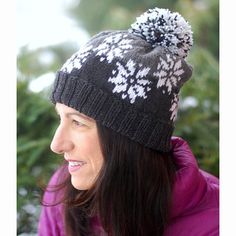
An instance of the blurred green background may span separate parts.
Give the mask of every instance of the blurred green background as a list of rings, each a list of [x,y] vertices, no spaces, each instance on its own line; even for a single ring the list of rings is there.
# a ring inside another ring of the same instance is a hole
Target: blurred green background
[[[126,29],[134,22],[136,17],[149,8],[157,7],[168,8],[173,11],[178,11],[191,24],[194,35],[194,45],[187,60],[194,68],[192,79],[182,89],[180,100],[180,107],[174,135],[180,136],[189,142],[201,168],[219,177],[219,4],[218,0],[161,0],[157,1],[151,0],[101,0],[97,1],[91,0],[81,0],[76,4],[66,5],[65,11],[71,18],[75,20],[80,28],[84,28],[91,36],[102,30],[113,29]],[[35,80],[44,74],[52,77],[70,55],[79,49],[77,45],[70,42],[63,43],[35,49],[31,49],[26,45],[19,50],[17,57],[17,172],[17,235],[36,235],[37,223],[40,210],[39,202],[41,193],[40,186],[46,183],[51,175],[61,162],[63,158],[59,158],[50,151],[49,145],[58,122],[52,105],[48,99],[50,86],[46,86],[42,91],[36,92],[30,89]],[[45,54],[51,58],[45,62],[41,59]]]

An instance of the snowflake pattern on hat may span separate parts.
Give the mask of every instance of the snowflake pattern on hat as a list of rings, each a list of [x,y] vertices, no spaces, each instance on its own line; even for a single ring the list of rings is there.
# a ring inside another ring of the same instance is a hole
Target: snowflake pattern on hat
[[[93,48],[93,46],[91,45],[87,45],[83,47],[79,48],[81,49],[73,55],[66,62],[63,66],[62,65],[61,71],[68,73],[72,73],[70,72],[75,68],[79,70],[82,66],[82,65],[87,59],[89,55],[93,52],[97,52],[95,56],[100,56],[100,60],[101,62],[105,60],[107,60],[109,64],[110,63],[115,59],[113,58],[123,58],[124,54],[128,52],[128,50],[132,48],[132,45],[130,44],[132,40],[130,39],[126,39],[127,35],[128,34],[123,34],[119,33],[106,38],[103,41],[98,47]]]
[[[71,73],[71,71],[75,68],[79,70],[82,66],[82,65],[87,59],[87,58],[91,52],[92,48],[92,45],[87,45],[89,46],[81,47],[80,50],[71,56],[62,67],[61,70],[62,71],[66,73]]]
[[[123,34],[119,33],[120,34],[113,35],[109,37],[108,37],[97,47],[92,50],[95,52],[97,52],[96,56],[100,56],[100,61],[102,61],[107,60],[109,64],[110,63],[112,62],[114,58],[123,58],[124,54],[128,52],[128,50],[132,48],[132,46],[130,43],[133,41],[130,39],[125,39],[127,38],[127,34]]]
[[[112,91],[114,93],[121,93],[122,95],[122,99],[128,98],[131,104],[135,102],[136,97],[141,97],[144,99],[148,98],[147,97],[146,93],[152,89],[147,85],[151,85],[151,81],[143,78],[147,76],[147,75],[150,69],[149,67],[144,67],[140,64],[135,65],[137,64],[132,60],[130,59],[127,63],[126,65],[123,65],[119,62],[116,63],[117,68],[112,71],[112,73],[114,76],[109,78],[108,81],[116,85]]]
[[[170,54],[166,54],[166,60],[162,57],[160,55],[160,63],[158,63],[157,67],[157,71],[152,74],[158,78],[157,87],[157,88],[164,87],[164,88],[162,91],[162,93],[168,92],[168,94],[171,94],[172,93],[172,89],[178,86],[177,82],[178,83],[181,79],[181,75],[185,72],[184,71],[182,67],[182,63],[180,59],[178,61],[174,56],[171,58]]]

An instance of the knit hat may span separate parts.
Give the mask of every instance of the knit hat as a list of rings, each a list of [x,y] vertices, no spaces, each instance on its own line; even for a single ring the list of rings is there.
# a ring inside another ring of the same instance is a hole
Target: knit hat
[[[147,147],[164,152],[171,151],[171,136],[173,132],[177,112],[180,88],[191,77],[192,67],[184,60],[193,43],[191,27],[179,13],[172,12],[167,9],[154,8],[149,10],[140,16],[130,29],[121,31],[104,31],[94,36],[70,58],[66,62],[57,73],[51,97],[53,103],[62,103],[94,119],[103,125]]]

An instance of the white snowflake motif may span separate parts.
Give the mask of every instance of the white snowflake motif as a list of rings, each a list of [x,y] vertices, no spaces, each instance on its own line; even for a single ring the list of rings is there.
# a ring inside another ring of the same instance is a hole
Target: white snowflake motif
[[[141,68],[143,66],[139,64],[138,63],[137,68],[133,60],[130,59],[127,63],[126,65],[123,65],[119,62],[116,63],[117,69],[113,70],[112,73],[115,76],[108,79],[108,82],[115,84],[115,86],[112,92],[115,93],[121,93],[122,100],[128,97],[128,98],[131,104],[134,103],[137,97],[141,97],[144,99],[148,98],[147,97],[146,93],[152,89],[148,86],[152,83],[148,79],[144,79],[148,73],[150,69],[149,67],[145,67]]]
[[[96,55],[100,56],[100,61],[108,60],[108,63],[111,63],[113,59],[117,57],[122,58],[125,53],[129,51],[128,50],[132,48],[132,45],[129,43],[133,40],[126,39],[127,35],[125,34],[120,34],[113,35],[109,37],[108,37],[97,47],[93,49],[94,52],[98,51]]]
[[[171,121],[175,121],[177,117],[178,105],[179,98],[178,94],[174,94],[174,97],[171,101],[171,107],[169,111],[171,112],[171,116],[170,119]]]
[[[62,65],[61,71],[68,73],[70,73],[73,69],[74,68],[79,69],[81,68],[83,63],[87,60],[87,58],[92,51],[92,45],[90,45],[86,47],[83,47],[77,52],[69,58],[63,66]]]
[[[171,94],[172,90],[172,88],[177,86],[177,82],[181,80],[181,77],[180,77],[184,72],[183,68],[182,70],[182,65],[181,60],[176,61],[178,62],[173,61],[177,58],[175,57],[171,58],[169,54],[166,54],[167,58],[166,61],[164,58],[160,57],[160,62],[157,67],[157,72],[154,72],[153,75],[157,77],[158,77],[157,88],[164,87],[162,86],[166,87],[168,94]],[[161,92],[165,93],[165,89]]]

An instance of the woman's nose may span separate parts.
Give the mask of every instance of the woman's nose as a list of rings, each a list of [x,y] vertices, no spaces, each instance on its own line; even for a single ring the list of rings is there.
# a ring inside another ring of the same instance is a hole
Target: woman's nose
[[[72,150],[74,146],[70,136],[68,132],[65,127],[59,126],[56,131],[52,140],[50,147],[53,152],[57,154],[62,154],[66,152],[68,152]]]

